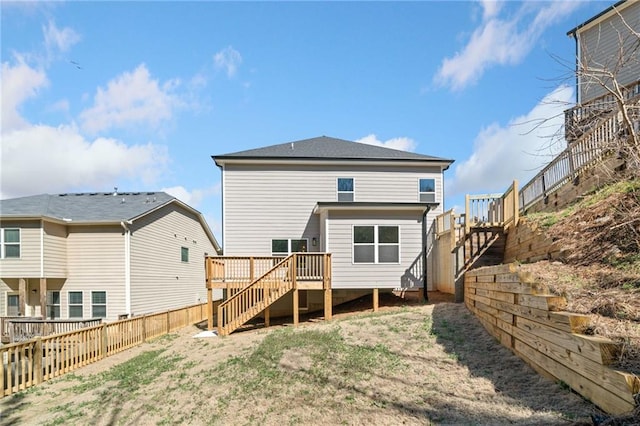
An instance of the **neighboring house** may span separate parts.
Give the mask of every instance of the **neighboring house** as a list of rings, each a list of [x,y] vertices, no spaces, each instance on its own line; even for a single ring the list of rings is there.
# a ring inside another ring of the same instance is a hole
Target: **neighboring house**
[[[163,192],[44,194],[0,201],[0,316],[43,316],[47,318],[101,318],[115,320],[121,317],[161,311],[207,301],[204,283],[204,255],[216,255],[220,248],[201,214],[181,201]]]
[[[640,31],[640,1],[634,0],[623,0],[616,3],[602,12],[571,30],[567,34],[576,40],[576,52],[577,104],[584,104],[594,99],[607,94],[607,88],[613,88],[613,81],[609,73],[613,75],[619,85],[627,87],[638,95],[640,91],[640,44],[638,35],[632,33]]]
[[[372,289],[384,289],[423,292],[426,280],[424,261],[425,230],[443,209],[443,172],[451,165],[452,160],[327,137],[314,138],[212,157],[222,172],[223,244],[225,256],[285,256],[294,252],[331,252],[333,301],[340,300],[347,294],[370,293]],[[299,297],[301,308],[321,308],[323,302],[321,292],[310,292]]]

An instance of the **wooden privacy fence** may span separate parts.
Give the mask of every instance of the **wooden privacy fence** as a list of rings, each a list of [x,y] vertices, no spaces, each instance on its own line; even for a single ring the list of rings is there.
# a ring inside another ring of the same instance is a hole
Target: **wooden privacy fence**
[[[0,372],[0,397],[4,397],[62,375],[142,343],[149,339],[163,335],[207,319],[207,303],[158,313],[93,326],[79,330],[36,338],[25,342],[15,343],[0,347],[0,357],[2,361]]]

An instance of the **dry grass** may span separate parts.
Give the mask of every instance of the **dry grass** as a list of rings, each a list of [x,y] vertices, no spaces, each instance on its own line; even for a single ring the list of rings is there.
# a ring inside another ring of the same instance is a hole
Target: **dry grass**
[[[297,328],[285,326],[237,333],[225,338],[193,339],[196,328],[189,328],[176,335],[144,345],[82,369],[72,375],[0,400],[1,424],[76,424],[80,425],[179,424],[285,425],[290,424],[372,424],[381,425],[414,424],[535,425],[590,424],[590,414],[600,414],[595,407],[567,389],[540,376],[492,338],[462,304],[440,303],[405,307],[383,307],[379,313],[366,313],[339,318],[333,321],[306,323]]]

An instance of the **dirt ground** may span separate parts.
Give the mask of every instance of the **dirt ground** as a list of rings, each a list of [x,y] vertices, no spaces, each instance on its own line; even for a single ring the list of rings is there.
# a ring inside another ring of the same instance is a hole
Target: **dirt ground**
[[[201,329],[192,327],[134,348],[27,391],[0,400],[0,424],[46,425],[63,424],[87,425],[208,424],[258,425],[319,424],[385,425],[412,424],[534,425],[591,424],[590,415],[600,413],[595,407],[563,386],[543,378],[489,336],[462,304],[433,303],[408,306],[382,306],[377,314],[369,310],[354,314],[338,313],[332,321],[309,320],[298,327],[283,325],[240,332],[227,337],[193,338]]]

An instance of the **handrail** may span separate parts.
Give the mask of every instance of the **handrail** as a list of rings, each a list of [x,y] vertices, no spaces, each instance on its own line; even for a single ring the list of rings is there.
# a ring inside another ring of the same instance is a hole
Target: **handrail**
[[[218,306],[218,335],[228,335],[272,303],[271,299],[274,281],[276,290],[280,289],[282,291],[286,289],[283,294],[289,291],[293,286],[293,277],[291,273],[291,266],[296,254],[292,254],[284,259],[259,278],[230,297]]]

